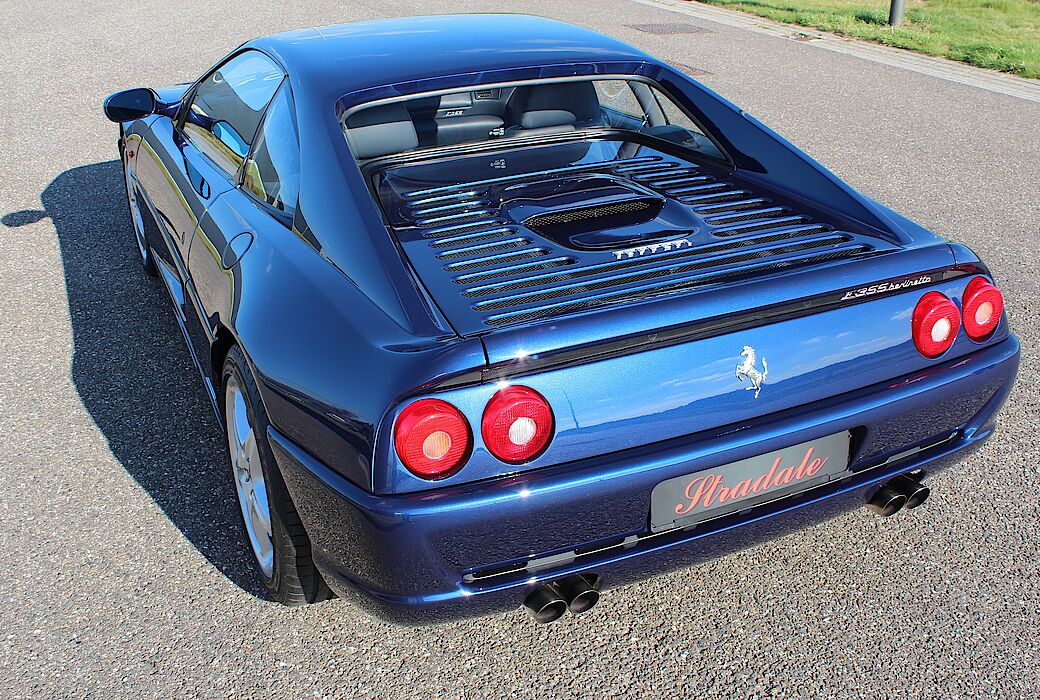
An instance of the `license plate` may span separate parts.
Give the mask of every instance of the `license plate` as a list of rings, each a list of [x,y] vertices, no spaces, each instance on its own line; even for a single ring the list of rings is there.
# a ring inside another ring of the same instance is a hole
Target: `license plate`
[[[652,490],[650,515],[651,531],[658,531],[691,524],[749,508],[755,505],[803,491],[839,478],[848,470],[850,433],[846,431],[765,454],[661,482]]]

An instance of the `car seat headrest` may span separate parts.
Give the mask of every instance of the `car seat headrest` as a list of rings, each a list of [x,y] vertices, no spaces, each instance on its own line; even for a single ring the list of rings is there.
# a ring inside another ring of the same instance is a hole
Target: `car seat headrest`
[[[351,115],[345,121],[345,132],[352,151],[359,160],[407,151],[416,148],[419,143],[414,123],[405,107],[396,103],[362,110]]]

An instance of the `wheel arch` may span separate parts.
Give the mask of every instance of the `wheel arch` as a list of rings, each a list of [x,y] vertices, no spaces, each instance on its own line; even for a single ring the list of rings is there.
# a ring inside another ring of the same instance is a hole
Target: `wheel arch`
[[[224,390],[223,383],[223,368],[225,360],[232,347],[239,346],[238,340],[230,330],[225,325],[218,325],[215,335],[210,347],[210,375],[217,406],[223,420],[224,405],[221,399]]]
[[[232,348],[237,347],[243,355],[247,369],[259,387],[263,386],[255,365],[247,350],[233,331],[223,324],[218,324],[214,334],[214,339],[210,345],[210,378],[219,415],[221,426],[225,423],[223,393],[225,388],[223,384],[223,369],[226,359]],[[260,391],[260,399],[266,411],[267,407],[263,391]]]

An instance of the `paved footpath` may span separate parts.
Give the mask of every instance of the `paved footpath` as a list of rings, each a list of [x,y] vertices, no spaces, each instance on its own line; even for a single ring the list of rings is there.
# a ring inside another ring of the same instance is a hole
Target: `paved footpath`
[[[979,252],[995,269],[1024,348],[1022,376],[995,439],[959,468],[938,477],[927,507],[883,521],[860,511],[767,545],[611,593],[589,616],[539,628],[518,613],[431,628],[403,629],[376,622],[341,601],[290,611],[263,600],[242,546],[219,436],[160,287],[139,275],[116,163],[115,129],[100,116],[105,94],[133,84],[161,85],[193,78],[226,51],[251,36],[295,27],[386,16],[455,11],[509,11],[518,4],[490,0],[269,3],[210,0],[71,3],[4,3],[0,49],[4,95],[0,118],[0,561],[0,698],[300,697],[459,698],[630,697],[1033,698],[1040,687],[1040,552],[1037,544],[1040,294],[1037,254],[1040,214],[1040,102],[980,87],[744,26],[729,13],[688,15],[657,2],[528,0],[521,9],[591,26],[695,71],[703,82],[737,102],[869,195]],[[684,24],[659,34],[631,27]]]

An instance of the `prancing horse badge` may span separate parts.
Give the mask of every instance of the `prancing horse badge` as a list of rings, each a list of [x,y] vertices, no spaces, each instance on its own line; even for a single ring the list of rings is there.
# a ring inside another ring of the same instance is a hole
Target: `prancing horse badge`
[[[749,379],[752,385],[744,388],[747,390],[754,390],[756,400],[768,375],[768,366],[765,356],[762,357],[762,369],[760,372],[756,367],[756,352],[754,348],[750,346],[744,346],[740,356],[745,358],[742,364],[737,365],[735,375],[742,383],[745,379]]]

